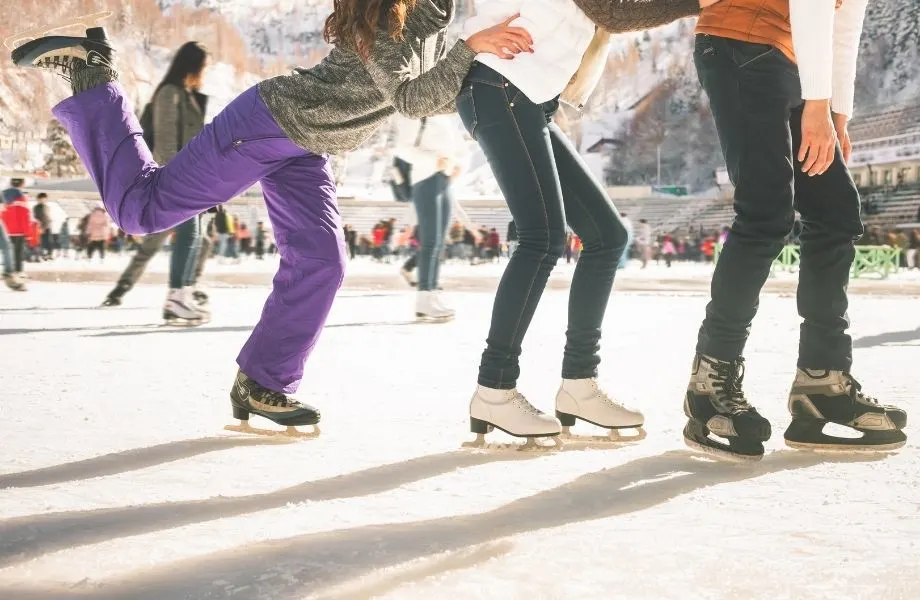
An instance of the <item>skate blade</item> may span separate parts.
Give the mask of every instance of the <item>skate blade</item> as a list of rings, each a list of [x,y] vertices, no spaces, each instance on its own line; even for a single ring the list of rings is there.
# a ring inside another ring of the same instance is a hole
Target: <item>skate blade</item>
[[[901,448],[906,445],[906,440],[887,444],[869,445],[860,445],[848,443],[835,444],[811,444],[800,442],[785,440],[785,444],[789,447],[797,450],[839,454],[844,453],[857,453],[861,454],[882,453],[892,452]]]
[[[321,432],[318,425],[312,425],[312,431],[302,431],[293,426],[289,426],[283,431],[259,428],[255,428],[248,424],[248,422],[241,421],[239,425],[226,425],[223,430],[252,435],[272,436],[287,437],[297,439],[313,439],[318,437]]]
[[[643,427],[626,428],[618,429],[609,429],[608,435],[588,435],[572,433],[570,427],[564,426],[561,433],[560,438],[564,440],[566,444],[573,443],[581,444],[616,445],[624,445],[636,443],[643,440],[647,437],[647,433]],[[634,434],[624,434],[622,429],[632,429],[637,432]]]
[[[208,323],[211,319],[201,319],[193,320],[177,318],[164,319],[164,325],[168,326],[188,328],[197,327]]]
[[[528,437],[524,443],[517,443],[513,442],[505,443],[498,443],[488,442],[485,438],[485,434],[477,434],[476,440],[462,443],[461,447],[466,449],[481,450],[496,452],[551,452],[563,449],[564,443],[558,436]]]
[[[454,315],[447,316],[441,317],[433,317],[425,315],[420,315],[416,314],[416,323],[446,323],[454,320]]]
[[[101,22],[113,15],[113,11],[104,11],[73,18],[55,24],[17,33],[9,37],[5,38],[3,43],[7,50],[13,50],[20,46],[25,42],[31,41],[44,36],[51,32],[55,32],[72,27],[81,26],[85,28],[91,28],[96,26]]]
[[[685,444],[690,448],[722,462],[737,464],[749,464],[756,463],[762,460],[763,455],[753,456],[741,455],[728,451],[708,446],[684,437]]]

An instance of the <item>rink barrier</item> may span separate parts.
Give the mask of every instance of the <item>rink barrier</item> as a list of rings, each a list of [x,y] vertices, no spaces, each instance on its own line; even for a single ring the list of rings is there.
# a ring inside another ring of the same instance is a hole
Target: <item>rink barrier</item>
[[[877,275],[882,279],[886,279],[890,274],[899,272],[901,248],[884,245],[882,246],[856,246],[855,257],[851,267],[851,279],[858,279],[866,274]],[[771,266],[770,277],[775,276],[777,270],[789,272],[797,271],[800,264],[800,245],[785,245]],[[715,247],[714,258],[714,263],[717,263],[723,245],[719,244]]]

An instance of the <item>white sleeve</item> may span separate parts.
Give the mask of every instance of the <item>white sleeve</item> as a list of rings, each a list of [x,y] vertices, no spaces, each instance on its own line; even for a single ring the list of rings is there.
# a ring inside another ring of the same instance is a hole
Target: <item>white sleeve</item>
[[[789,0],[792,37],[804,100],[814,100],[831,99],[833,87],[833,63],[835,16],[835,0]],[[852,1],[846,0],[844,5]]]
[[[833,49],[834,53],[833,65],[832,111],[852,117],[854,110],[854,88],[856,75],[858,51],[868,0],[846,0],[836,14],[835,21]]]
[[[465,21],[461,38],[465,40],[472,35],[482,30],[495,25],[503,21],[519,11],[518,3],[505,0],[495,0],[487,1],[481,0],[476,2],[476,14]]]

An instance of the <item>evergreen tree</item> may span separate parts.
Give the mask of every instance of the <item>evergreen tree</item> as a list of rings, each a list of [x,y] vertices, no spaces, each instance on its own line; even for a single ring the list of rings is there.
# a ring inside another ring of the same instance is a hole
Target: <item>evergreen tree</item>
[[[57,177],[72,176],[83,172],[82,165],[66,131],[60,122],[52,119],[47,128],[46,142],[51,150],[47,157],[44,166],[45,170]]]

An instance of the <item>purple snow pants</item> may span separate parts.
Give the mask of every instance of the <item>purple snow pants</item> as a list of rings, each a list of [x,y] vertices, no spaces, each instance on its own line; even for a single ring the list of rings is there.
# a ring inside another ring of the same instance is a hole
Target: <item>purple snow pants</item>
[[[120,228],[132,235],[167,230],[214,206],[227,202],[259,180],[282,261],[259,321],[239,355],[238,363],[243,372],[268,389],[289,393],[296,390],[302,378],[304,364],[320,334],[344,275],[345,248],[334,180],[328,158],[300,149],[282,132],[254,87],[238,97],[165,166],[156,165],[143,138],[141,129],[125,92],[116,82],[77,95],[62,102],[52,111],[69,132],[75,148],[101,193],[106,210]]]

